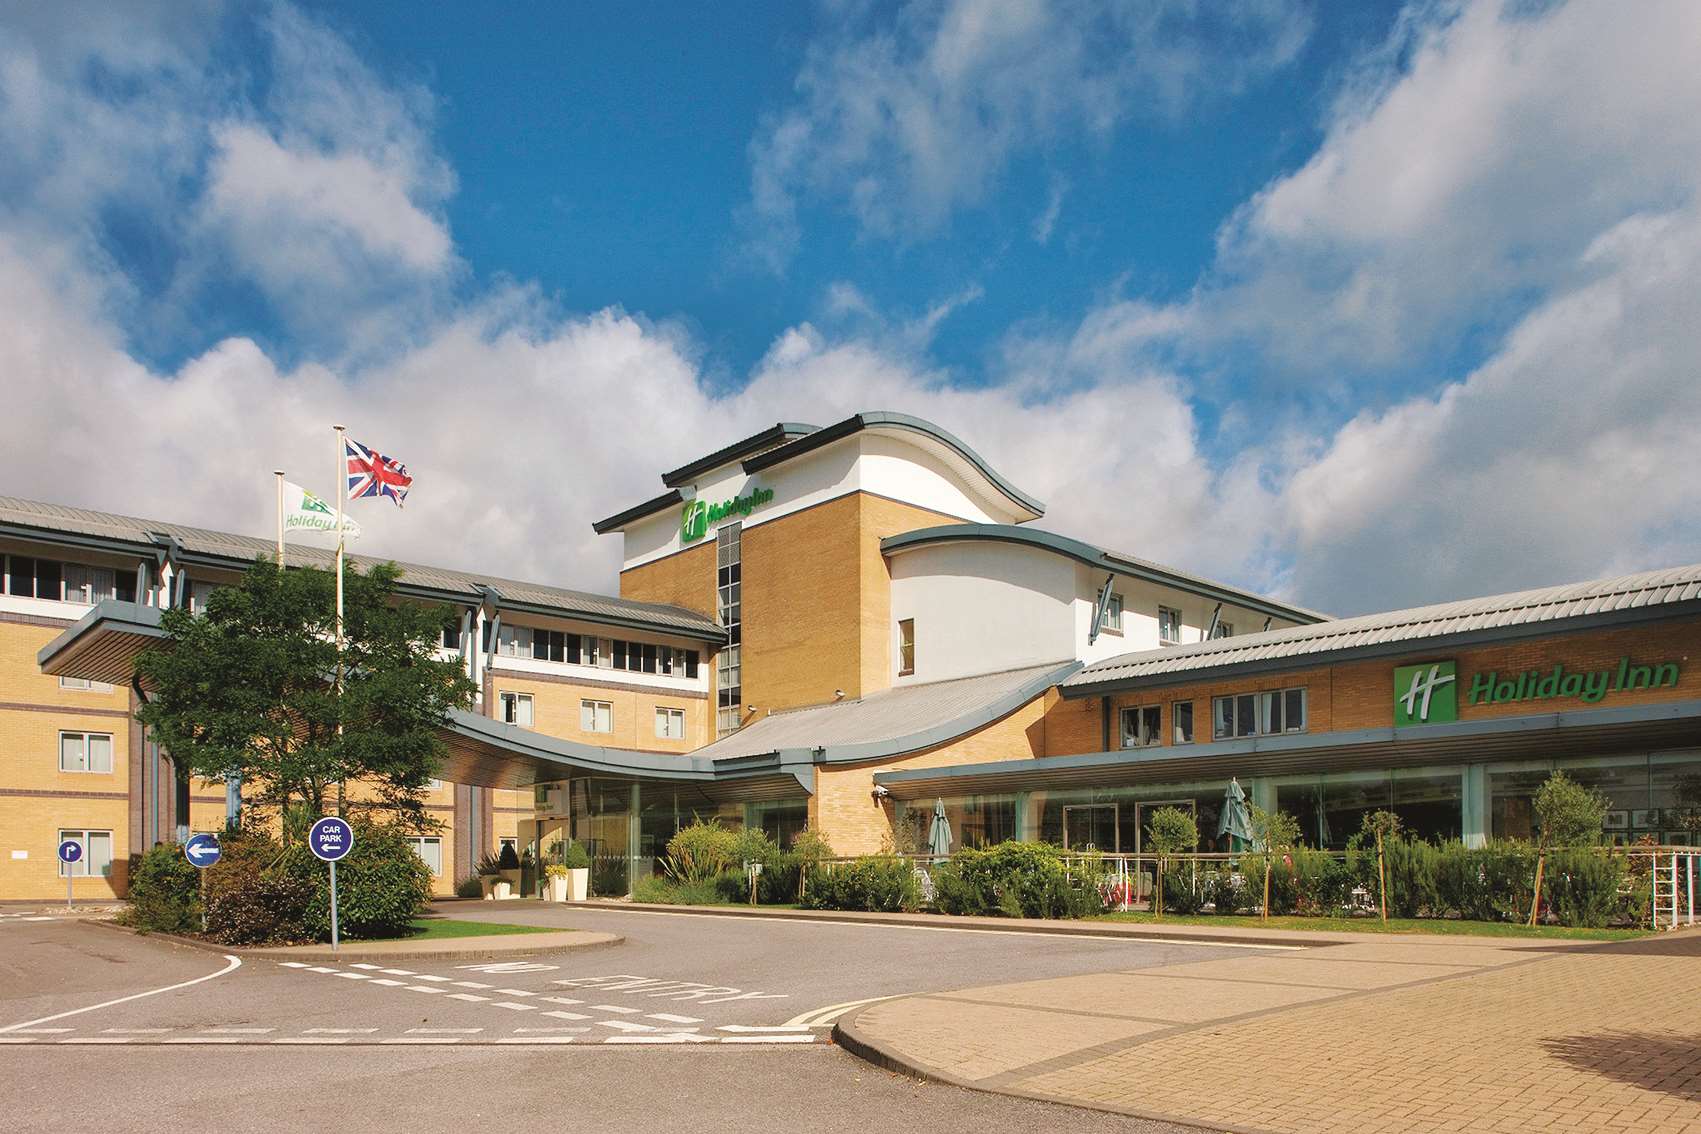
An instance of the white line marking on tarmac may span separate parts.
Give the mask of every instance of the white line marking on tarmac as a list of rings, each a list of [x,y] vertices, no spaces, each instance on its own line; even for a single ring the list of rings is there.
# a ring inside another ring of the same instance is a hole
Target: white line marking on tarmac
[[[554,996],[543,997],[548,1002],[565,1005],[577,1005],[585,1003],[581,1000],[572,998]]]
[[[35,1038],[31,1036],[0,1036],[0,1044],[31,1044],[36,1042]]]
[[[467,993],[450,993],[448,998],[468,1002],[486,1002],[490,1000],[490,997]]]
[[[593,1005],[589,1007],[591,1011],[603,1011],[612,1012],[618,1014],[637,1014],[641,1009],[620,1006],[608,1005]]]
[[[785,1022],[787,1027],[817,1027],[826,1025],[845,1013],[856,1007],[895,998],[895,996],[882,996],[847,1002],[817,1008],[794,1017]]]
[[[374,979],[363,973],[347,972],[339,972],[335,974],[338,978],[360,980],[364,981]]]
[[[529,1005],[515,1002],[503,1001],[495,1001],[491,1006],[519,1011],[529,1011],[536,1010],[536,1006]]]
[[[438,983],[450,983],[452,978],[425,974],[419,974],[418,980]]]
[[[726,1043],[752,1043],[756,1044],[773,1043],[814,1043],[818,1041],[814,1034],[750,1035],[728,1036],[719,1038],[719,1042]]]
[[[379,1042],[386,1045],[449,1045],[461,1042],[458,1037],[442,1036],[404,1036],[384,1039]]]
[[[386,978],[373,978],[372,983],[377,985],[393,987],[399,987],[404,986],[405,982],[398,980]]]
[[[378,1028],[337,1028],[316,1027],[304,1029],[303,1034],[308,1035],[344,1035],[367,1034],[375,1033]]]
[[[430,994],[442,994],[445,990],[427,985],[406,985],[405,988],[409,990]]]
[[[602,1020],[597,1022],[603,1026],[620,1030],[624,1032],[637,1032],[652,1033],[658,1030],[655,1026],[649,1025],[632,1023],[620,1020]]]
[[[278,962],[282,967],[286,967],[294,969],[304,969],[309,967],[305,962],[289,961]]]
[[[723,1025],[716,1029],[720,1031],[736,1033],[758,1033],[762,1034],[777,1033],[808,1033],[811,1029],[804,1027],[787,1025],[773,1026]]]
[[[585,1014],[557,1010],[553,1011],[544,1011],[543,1015],[554,1018],[570,1020],[585,1020],[593,1018]]]
[[[590,1031],[587,1027],[581,1027],[552,1026],[550,1027],[537,1027],[533,1028],[521,1027],[513,1029],[515,1034],[579,1033]]]
[[[33,1026],[163,993],[193,986],[227,974],[240,967],[242,963],[235,955],[223,955],[229,963],[224,969],[184,982],[123,997],[82,1008],[75,1009],[36,1019],[0,1027],[0,1034],[19,1031]]]
[[[11,1029],[23,1034],[60,1034],[74,1031],[74,1028],[56,1027],[31,1027],[27,1028],[19,1027],[21,1028]]]
[[[530,991],[507,988],[497,988],[494,991],[500,994],[525,998],[529,998],[537,996],[538,994]]]
[[[334,968],[325,966],[308,966],[306,971],[324,974],[333,974],[340,971]]]
[[[605,1044],[671,1044],[710,1043],[717,1042],[715,1038],[691,1033],[669,1033],[654,1035],[625,1035],[610,1037],[602,1041]]]
[[[274,1027],[253,1027],[222,1026],[202,1029],[204,1034],[247,1035],[261,1035],[268,1034],[276,1030]]]
[[[576,1037],[570,1036],[530,1036],[526,1037],[508,1037],[497,1039],[495,1043],[512,1045],[521,1044],[568,1044],[576,1042]]]
[[[455,1034],[459,1035],[476,1034],[483,1031],[483,1027],[419,1027],[408,1029],[408,1033],[424,1035],[433,1034]]]
[[[302,1036],[300,1037],[283,1037],[270,1042],[275,1045],[338,1045],[350,1043],[349,1038],[339,1037]]]
[[[120,1035],[142,1035],[163,1034],[169,1032],[169,1028],[159,1027],[155,1028],[105,1028],[102,1033]]]
[[[453,981],[452,983],[458,987],[480,989],[487,989],[491,987],[489,984],[471,981],[466,981]]]
[[[379,971],[391,976],[400,976],[409,977],[417,975],[412,971],[393,968],[386,968]]]
[[[235,1044],[243,1041],[238,1036],[206,1036],[173,1037],[160,1041],[165,1044]]]
[[[678,1024],[697,1024],[704,1023],[702,1019],[663,1013],[648,1013],[645,1018]]]
[[[96,1045],[127,1044],[133,1042],[133,1037],[94,1036],[92,1037],[71,1037],[58,1040],[57,1043],[71,1045]]]
[[[354,962],[350,964],[352,968],[365,970],[382,971],[382,967],[375,964]]]

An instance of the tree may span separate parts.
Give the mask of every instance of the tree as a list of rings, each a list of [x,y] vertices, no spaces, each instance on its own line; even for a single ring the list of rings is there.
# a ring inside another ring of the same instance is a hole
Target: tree
[[[1538,921],[1546,856],[1551,847],[1592,846],[1600,844],[1605,814],[1611,803],[1603,794],[1576,783],[1563,773],[1556,771],[1537,791],[1533,800],[1533,808],[1540,826],[1540,836],[1529,924],[1533,927]]]
[[[162,612],[165,640],[138,656],[136,671],[152,691],[136,716],[174,757],[181,774],[212,778],[239,775],[255,804],[278,809],[287,841],[306,819],[324,814],[326,791],[354,779],[369,784],[377,799],[357,807],[393,814],[418,826],[425,823],[424,790],[440,765],[445,745],[438,734],[453,709],[470,706],[475,688],[456,662],[437,659],[435,650],[449,610],[394,600],[399,567],[383,563],[364,575],[352,567],[345,573],[344,644],[340,659],[334,637],[335,578],[331,572],[308,568],[283,571],[262,558],[235,585],[213,590],[203,615],[176,608]],[[350,810],[341,791],[338,810]]]
[[[1168,855],[1195,850],[1199,839],[1198,829],[1192,814],[1172,806],[1158,808],[1150,817],[1148,844],[1159,856],[1155,893],[1154,914],[1161,919],[1163,906],[1163,888]]]
[[[1376,848],[1379,886],[1381,919],[1385,924],[1387,920],[1387,874],[1385,864],[1385,840],[1396,837],[1401,830],[1402,822],[1397,814],[1382,809],[1363,816],[1361,827],[1363,833],[1374,836]]]
[[[1267,811],[1254,804],[1249,807],[1253,844],[1264,852],[1264,874],[1262,916],[1268,918],[1269,912],[1271,871],[1275,854],[1287,854],[1298,844],[1301,830],[1299,822],[1292,816],[1282,811]]]

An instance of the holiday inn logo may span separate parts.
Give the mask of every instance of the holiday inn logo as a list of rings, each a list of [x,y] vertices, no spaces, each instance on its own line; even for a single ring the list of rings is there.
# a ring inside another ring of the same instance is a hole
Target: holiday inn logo
[[[1625,655],[1613,667],[1591,670],[1568,670],[1562,662],[1547,669],[1514,672],[1482,671],[1472,674],[1468,682],[1460,681],[1453,660],[1395,667],[1394,673],[1394,725],[1398,727],[1457,721],[1459,688],[1467,687],[1466,699],[1471,706],[1560,698],[1595,704],[1611,693],[1677,687],[1680,675],[1680,663],[1672,661],[1638,665]]]
[[[694,542],[707,534],[710,525],[734,515],[743,516],[749,514],[756,508],[773,500],[773,490],[765,488],[755,488],[749,494],[736,497],[731,500],[711,505],[701,500],[687,501],[683,506],[681,514],[681,540],[685,543]]]
[[[1457,683],[1456,662],[1449,661],[1403,666],[1395,668],[1394,687],[1395,697],[1394,722],[1396,727],[1457,721]]]

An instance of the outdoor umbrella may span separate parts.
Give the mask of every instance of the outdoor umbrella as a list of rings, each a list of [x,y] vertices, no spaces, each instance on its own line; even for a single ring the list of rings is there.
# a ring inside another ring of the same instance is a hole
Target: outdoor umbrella
[[[928,842],[929,853],[937,857],[949,857],[952,840],[952,834],[949,821],[946,816],[942,798],[937,800],[931,824]]]
[[[1250,817],[1245,792],[1238,783],[1237,779],[1232,779],[1227,789],[1217,831],[1217,836],[1228,835],[1230,840],[1229,851],[1246,850],[1252,843]]]

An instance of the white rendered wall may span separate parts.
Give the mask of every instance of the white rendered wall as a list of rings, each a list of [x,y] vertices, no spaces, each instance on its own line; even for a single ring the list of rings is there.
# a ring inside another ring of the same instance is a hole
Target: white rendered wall
[[[1201,642],[1218,601],[1190,592],[1118,574],[1112,590],[1124,597],[1122,634],[1102,630],[1090,646],[1088,640],[1093,610],[1108,571],[1079,567],[1080,591],[1075,610],[1076,643],[1073,655],[1089,663],[1132,652],[1156,649],[1167,644],[1160,641],[1158,631],[1158,607],[1165,606],[1182,612],[1182,631],[1178,645]],[[1266,615],[1224,601],[1219,618],[1232,624],[1235,637],[1263,630]],[[1273,618],[1269,628],[1279,629],[1297,625],[1295,621]]]
[[[1075,653],[1075,616],[1078,582],[1073,561],[1033,548],[988,541],[943,544],[908,551],[891,558],[894,685],[934,681],[1066,660]],[[897,677],[897,622],[909,618],[915,619],[915,673]]]

